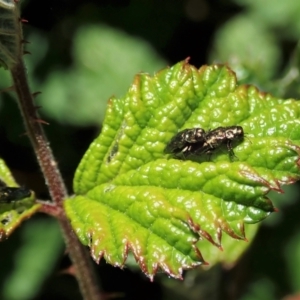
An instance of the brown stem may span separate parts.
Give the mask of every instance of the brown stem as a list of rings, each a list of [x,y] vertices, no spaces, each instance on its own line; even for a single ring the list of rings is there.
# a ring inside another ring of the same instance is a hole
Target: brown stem
[[[42,205],[41,206],[39,209],[39,212],[43,212],[44,213],[52,216],[59,219],[62,214],[61,209],[59,209],[57,205],[53,202],[36,199],[36,202]]]
[[[84,299],[93,300],[98,300],[103,298],[100,291],[90,258],[87,251],[77,238],[65,214],[63,207],[63,201],[67,196],[67,192],[55,159],[50,148],[42,127],[35,107],[33,103],[33,97],[30,91],[26,75],[26,70],[22,59],[21,58],[11,70],[12,77],[18,97],[18,103],[23,116],[26,129],[45,179],[53,202],[53,216],[56,207],[57,213],[56,213],[58,221],[61,227],[67,248],[69,254],[74,266],[81,291]]]

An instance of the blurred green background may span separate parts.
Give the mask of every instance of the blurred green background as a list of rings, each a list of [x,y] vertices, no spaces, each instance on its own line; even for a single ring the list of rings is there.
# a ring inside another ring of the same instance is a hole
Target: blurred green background
[[[25,37],[30,43],[25,46],[32,54],[25,57],[32,89],[43,93],[34,99],[42,118],[51,124],[44,127],[70,192],[72,192],[72,177],[82,155],[99,132],[109,97],[124,95],[137,72],[146,72],[152,74],[189,56],[191,63],[198,67],[204,64],[217,63],[226,63],[236,71],[240,83],[254,84],[264,91],[279,97],[300,98],[300,48],[300,1],[296,0],[181,0],[152,1],[148,0],[24,0],[22,4],[22,17],[29,21],[24,28]],[[205,272],[200,268],[186,272],[183,281],[176,281],[160,273],[152,284],[139,270],[133,268],[119,269],[102,262],[96,268],[103,288],[108,297],[124,299],[181,299],[185,300],[212,299],[228,299],[255,300],[282,299],[300,293],[300,208],[298,204],[299,183],[286,188],[283,195],[272,194],[271,198],[280,211],[263,222],[256,237],[244,255],[231,268],[218,265]],[[47,299],[81,299],[76,280],[65,272],[70,266],[57,223],[47,216],[38,215],[24,223],[7,241],[0,244],[0,299],[8,300]],[[39,198],[48,199],[47,190],[26,136],[16,103],[11,93],[0,93],[0,156],[4,158],[19,182],[35,190]],[[1,89],[10,86],[9,73],[0,69]]]

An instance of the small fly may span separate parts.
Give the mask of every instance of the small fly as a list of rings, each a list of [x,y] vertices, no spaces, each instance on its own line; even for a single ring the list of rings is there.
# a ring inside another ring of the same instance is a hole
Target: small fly
[[[193,151],[195,155],[199,155],[205,153],[211,155],[215,150],[219,148],[223,145],[226,144],[231,159],[235,156],[232,145],[233,141],[240,140],[244,139],[244,132],[242,127],[240,126],[231,126],[229,127],[219,127],[215,129],[208,132],[205,136],[205,141],[202,146],[193,149]]]
[[[24,187],[11,187],[3,186],[5,187],[0,187],[0,203],[9,203],[20,200],[24,199],[31,196],[31,192],[28,188]]]
[[[201,128],[192,128],[190,129],[184,129],[184,130],[177,133],[171,140],[167,145],[164,151],[166,153],[170,154],[174,154],[174,156],[179,156],[181,155],[185,157],[189,155],[190,154],[192,149],[196,147],[202,147],[205,141],[205,130]]]
[[[173,154],[176,158],[177,157],[183,156],[183,158],[187,158],[189,156],[198,156],[204,154],[208,154],[210,157],[214,151],[218,149],[223,145],[226,144],[231,159],[235,156],[232,145],[233,141],[242,140],[244,137],[244,132],[242,126],[230,126],[228,127],[219,127],[215,129],[211,130],[206,133],[204,129],[200,128],[196,128],[186,129],[176,134],[167,145],[165,149],[165,153]]]

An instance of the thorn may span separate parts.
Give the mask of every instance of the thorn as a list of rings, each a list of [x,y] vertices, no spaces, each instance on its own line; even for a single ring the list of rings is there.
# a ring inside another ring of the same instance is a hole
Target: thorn
[[[106,300],[111,299],[124,298],[125,296],[125,294],[121,292],[116,292],[112,293],[101,293],[103,298],[104,299]]]
[[[76,277],[76,274],[75,269],[73,265],[72,265],[67,268],[60,271],[59,274],[65,274],[70,275]]]
[[[275,207],[274,208],[273,212],[274,211],[275,212],[279,212],[279,209]]]
[[[28,136],[28,132],[25,132],[19,135],[20,137],[27,136]]]
[[[32,53],[28,51],[23,51],[23,55],[30,54]]]
[[[33,93],[32,94],[32,95],[34,98],[43,92],[38,91]]]
[[[24,40],[21,40],[21,43],[24,44],[30,44],[30,42],[26,40],[22,39]]]
[[[35,106],[33,107],[37,110],[43,107],[41,106]]]
[[[21,18],[19,18],[19,21],[23,23],[28,23],[28,20]]]
[[[13,91],[15,91],[15,87],[13,86],[11,86],[0,90],[0,93],[8,92]]]
[[[49,125],[49,123],[41,119],[35,119],[35,122],[42,124]]]

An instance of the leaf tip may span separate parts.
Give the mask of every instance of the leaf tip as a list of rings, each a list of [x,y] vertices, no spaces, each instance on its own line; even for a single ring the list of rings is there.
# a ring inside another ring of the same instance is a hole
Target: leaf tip
[[[239,173],[247,179],[266,187],[269,190],[266,190],[266,194],[267,193],[271,190],[275,191],[279,193],[283,193],[283,189],[282,191],[279,181],[278,183],[278,180],[270,181],[267,180],[261,176],[257,174],[254,170],[248,169],[243,169],[245,170],[241,170]]]
[[[246,236],[245,235],[244,224],[243,222],[239,222],[236,224],[231,224],[231,226],[230,226],[227,224],[226,223],[222,225],[222,229],[230,236],[235,239],[241,240],[245,240]]]
[[[214,240],[210,233],[209,233],[205,230],[203,228],[202,230],[200,225],[195,223],[194,222],[190,216],[188,219],[188,223],[190,227],[195,233],[199,234],[200,237],[204,238],[210,242],[210,243],[219,248],[221,247],[221,240],[222,232],[221,228],[217,226],[216,230],[217,232],[217,241]]]
[[[194,243],[193,247],[194,251],[195,251],[197,256],[198,256],[199,262],[197,265],[208,265],[208,264],[204,259],[200,251],[196,245]]]
[[[191,58],[189,55],[184,61],[185,64],[188,64]]]

